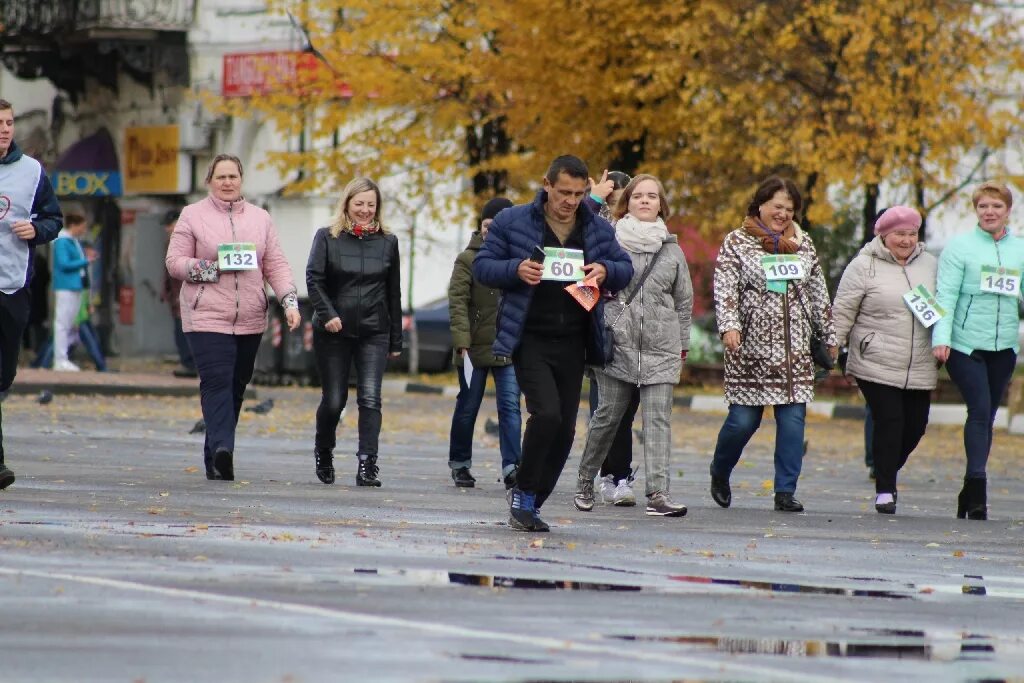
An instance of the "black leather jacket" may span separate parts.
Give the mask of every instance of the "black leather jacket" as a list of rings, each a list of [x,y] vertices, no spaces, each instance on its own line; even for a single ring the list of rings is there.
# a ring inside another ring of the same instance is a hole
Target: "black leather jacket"
[[[340,318],[342,325],[341,336],[362,337],[384,333],[389,334],[389,351],[395,353],[402,351],[402,323],[399,250],[397,238],[390,234],[376,233],[360,237],[344,231],[336,239],[331,236],[328,228],[321,228],[315,234],[306,269],[306,279],[309,298],[314,308],[313,325],[321,331],[325,323],[335,317]]]

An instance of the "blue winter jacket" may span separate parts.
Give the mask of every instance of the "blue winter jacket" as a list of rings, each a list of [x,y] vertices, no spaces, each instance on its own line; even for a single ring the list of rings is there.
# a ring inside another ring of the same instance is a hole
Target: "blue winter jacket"
[[[541,189],[533,202],[504,209],[495,218],[473,263],[473,276],[483,284],[503,289],[496,322],[496,336],[493,348],[496,358],[510,358],[519,344],[534,290],[519,278],[517,270],[521,262],[529,258],[534,247],[543,245],[545,222],[543,206],[547,199],[547,192]],[[607,269],[607,275],[602,288],[615,293],[626,287],[634,275],[631,260],[617,242],[613,227],[595,213],[582,201],[576,213],[583,223],[584,263],[600,263]],[[591,312],[587,349],[587,363],[601,365],[604,361],[602,352],[604,332],[603,319],[604,307],[602,298]]]
[[[981,266],[990,266],[1024,270],[1024,240],[1009,233],[998,241],[978,226],[969,232],[958,235],[946,244],[939,258],[936,299],[948,313],[933,326],[932,346],[948,346],[968,355],[975,350],[996,351],[1011,348],[1018,353],[1019,295],[1007,296],[981,291]]]
[[[64,231],[54,243],[53,270],[52,288],[56,291],[60,290],[79,291],[83,290],[83,271],[89,263],[79,242]]]

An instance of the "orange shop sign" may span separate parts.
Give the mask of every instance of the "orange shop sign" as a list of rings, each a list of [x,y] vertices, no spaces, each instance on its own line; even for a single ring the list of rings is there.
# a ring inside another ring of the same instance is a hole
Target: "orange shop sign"
[[[222,95],[226,97],[243,97],[268,94],[275,91],[288,91],[297,86],[301,88],[304,84],[312,84],[322,80],[330,70],[314,54],[298,51],[260,52],[227,54],[223,56]],[[347,84],[335,80],[337,96],[347,98],[352,96],[352,90]]]
[[[174,193],[179,191],[179,129],[177,125],[145,127],[130,127],[126,129],[124,161],[125,166],[124,183],[125,193]]]

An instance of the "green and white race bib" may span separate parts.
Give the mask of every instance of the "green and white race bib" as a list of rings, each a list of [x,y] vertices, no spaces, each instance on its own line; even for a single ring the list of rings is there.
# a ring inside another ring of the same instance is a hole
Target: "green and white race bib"
[[[998,266],[986,266],[981,266],[981,274],[979,286],[981,291],[1011,297],[1018,297],[1020,293],[1021,274],[1020,270]]]
[[[945,309],[940,306],[924,285],[920,285],[903,295],[903,299],[912,313],[923,326],[929,328],[946,315]]]
[[[583,251],[578,249],[568,249],[560,247],[544,247],[545,257],[542,280],[574,282],[583,280],[585,274],[583,270],[584,260]]]
[[[256,270],[258,266],[256,246],[254,243],[226,243],[218,245],[218,266],[221,271],[235,271]]]
[[[803,279],[805,275],[804,266],[799,256],[794,254],[783,254],[781,255],[765,255],[761,257],[761,265],[767,281],[767,290],[781,294],[787,291],[787,281]]]

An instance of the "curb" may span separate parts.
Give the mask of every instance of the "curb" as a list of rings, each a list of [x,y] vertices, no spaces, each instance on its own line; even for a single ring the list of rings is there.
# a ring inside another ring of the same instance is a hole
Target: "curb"
[[[807,405],[807,413],[827,419],[839,419],[863,421],[866,415],[866,407],[861,404],[854,404],[831,401],[813,401]],[[727,413],[728,407],[722,395],[694,395],[690,396],[674,396],[673,406],[697,412],[714,413]],[[929,424],[946,425],[963,425],[967,417],[967,409],[965,404],[932,404],[929,417]],[[394,379],[390,388],[409,393],[440,395],[455,397],[460,389],[453,386],[437,386],[414,382],[404,382]],[[998,429],[1006,429],[1012,434],[1024,434],[1024,414],[1014,415],[1011,420],[1006,407],[999,407],[995,417],[994,426]],[[484,395],[493,396],[495,391],[488,389]],[[586,400],[587,396],[583,394],[582,400]]]

